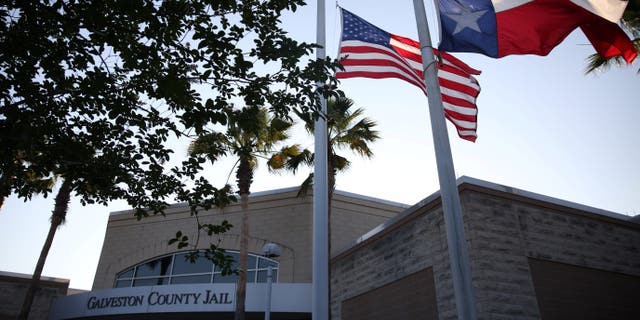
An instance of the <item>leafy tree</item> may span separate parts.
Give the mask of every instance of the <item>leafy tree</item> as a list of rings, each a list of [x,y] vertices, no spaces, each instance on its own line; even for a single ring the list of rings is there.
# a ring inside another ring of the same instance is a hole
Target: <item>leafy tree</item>
[[[622,28],[633,37],[632,42],[640,55],[640,4],[636,1],[629,1],[626,9],[621,20]],[[620,56],[606,59],[596,54],[592,54],[587,59],[588,64],[585,73],[589,74],[598,71],[605,71],[613,65],[618,66],[623,66],[627,64],[625,60]],[[638,69],[638,73],[640,73],[640,69]]]
[[[190,155],[204,155],[213,163],[223,156],[228,155],[236,157],[236,180],[242,211],[240,238],[239,272],[237,285],[235,319],[240,320],[245,319],[246,282],[249,230],[248,213],[250,188],[253,181],[253,174],[260,157],[268,157],[274,153],[272,149],[278,143],[288,139],[287,130],[292,127],[292,123],[275,117],[269,117],[266,109],[252,106],[243,109],[230,111],[229,120],[225,133],[213,131],[208,134],[200,136],[191,143],[188,150]],[[295,147],[289,147],[284,150],[295,150]]]
[[[328,60],[301,62],[316,46],[292,40],[281,28],[279,20],[283,12],[304,4],[303,0],[187,1],[80,1],[43,0],[39,1],[7,1],[0,5],[0,183],[1,197],[13,194],[27,201],[36,193],[49,194],[51,187],[41,182],[59,176],[68,186],[70,194],[79,197],[82,204],[93,203],[107,204],[113,199],[124,199],[134,208],[138,218],[162,212],[169,201],[188,202],[193,213],[233,201],[226,188],[218,189],[199,173],[206,159],[195,155],[172,167],[168,165],[173,152],[166,142],[171,138],[183,138],[188,134],[203,135],[208,126],[227,123],[227,110],[235,99],[249,105],[264,105],[280,117],[287,117],[293,107],[304,113],[317,110],[315,82],[329,82],[328,74],[337,64]]]

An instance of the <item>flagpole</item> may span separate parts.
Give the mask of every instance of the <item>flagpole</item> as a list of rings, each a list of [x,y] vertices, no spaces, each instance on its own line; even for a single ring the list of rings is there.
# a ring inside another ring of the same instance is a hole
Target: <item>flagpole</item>
[[[314,151],[313,206],[313,224],[312,299],[312,320],[328,320],[329,301],[328,282],[329,284],[328,273],[329,258],[328,245],[328,160],[327,150],[328,142],[327,124],[325,117],[319,117],[315,123],[314,138],[315,142]],[[316,49],[316,59],[325,59],[326,55],[325,16],[325,0],[317,0],[317,43],[320,47]],[[326,115],[327,110],[325,98],[320,94],[321,109],[322,115]],[[318,88],[322,87],[323,83],[317,83]]]
[[[447,132],[441,94],[437,74],[436,62],[434,57],[423,0],[413,0],[420,43],[424,75],[427,89],[430,118],[440,187],[440,191],[445,224],[456,307],[458,319],[475,320],[477,316],[475,298],[472,283],[468,252],[465,238],[460,201],[456,182],[451,150]]]

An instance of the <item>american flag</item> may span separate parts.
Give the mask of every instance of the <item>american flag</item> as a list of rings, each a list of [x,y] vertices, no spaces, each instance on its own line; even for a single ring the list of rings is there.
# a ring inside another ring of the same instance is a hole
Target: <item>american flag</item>
[[[426,94],[426,87],[423,76],[420,45],[417,41],[391,34],[375,26],[346,10],[341,8],[343,29],[340,47],[340,62],[345,69],[336,73],[337,78],[347,78],[360,77],[380,79],[385,78],[398,78],[406,81],[420,88]],[[476,99],[480,91],[480,87],[477,81],[472,75],[477,75],[481,73],[449,54],[434,49],[434,54],[438,57],[438,75],[444,107],[445,117],[454,124],[460,137],[472,142],[476,140],[477,118]]]

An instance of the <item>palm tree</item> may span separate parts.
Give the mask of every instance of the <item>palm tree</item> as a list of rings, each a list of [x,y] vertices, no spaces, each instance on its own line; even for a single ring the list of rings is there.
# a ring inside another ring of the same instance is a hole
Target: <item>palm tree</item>
[[[364,112],[362,108],[351,111],[355,101],[345,97],[330,98],[327,102],[327,122],[328,138],[327,142],[328,170],[329,201],[331,201],[335,187],[335,181],[337,173],[345,171],[350,167],[350,161],[336,152],[341,149],[348,149],[361,156],[371,158],[374,154],[368,145],[380,138],[378,132],[374,130],[376,123],[368,118],[362,117]],[[296,173],[303,165],[312,166],[315,154],[306,149],[296,155],[292,153],[287,154],[287,160],[279,163],[271,163],[270,167],[276,171],[284,169]],[[315,121],[311,115],[298,113],[299,117],[304,121],[307,131],[313,135]],[[312,184],[314,173],[310,173],[301,185],[299,196],[305,195]]]
[[[377,123],[363,116],[364,110],[360,108],[351,111],[355,101],[345,97],[339,97],[327,100],[327,113],[326,117],[328,134],[327,145],[328,195],[328,249],[331,253],[331,204],[335,187],[336,176],[338,172],[346,171],[351,164],[348,159],[335,152],[340,149],[348,149],[366,158],[371,158],[374,154],[368,145],[380,138],[378,132],[373,129]],[[296,155],[292,153],[284,153],[287,159],[278,163],[271,163],[270,167],[275,171],[283,169],[295,173],[302,165],[313,166],[314,154],[306,149]],[[313,135],[315,122],[311,114],[297,114],[305,123],[305,127],[309,133]],[[305,196],[313,180],[313,173],[310,173],[301,186],[297,196]],[[330,278],[330,265],[328,268]],[[329,294],[331,289],[329,283]]]
[[[236,307],[234,319],[241,320],[245,319],[246,281],[246,276],[248,252],[248,240],[249,234],[248,211],[250,188],[253,181],[253,174],[260,157],[266,157],[272,154],[272,147],[288,138],[287,131],[293,124],[278,118],[270,118],[266,109],[257,107],[248,107],[241,110],[236,110],[229,112],[227,129],[225,134],[215,132],[203,135],[192,141],[188,149],[189,155],[204,155],[212,162],[227,154],[237,157],[236,168],[236,181],[241,204],[242,213],[240,238],[239,271],[236,296]],[[296,147],[284,148],[293,151]]]
[[[54,209],[51,216],[51,222],[49,231],[40,255],[33,275],[26,294],[18,319],[22,320],[26,320],[30,311],[40,279],[44,265],[54,237],[57,230],[60,225],[64,224],[69,205],[72,188],[71,179],[64,179],[55,199]]]
[[[629,1],[626,9],[621,20],[622,29],[631,34],[633,38],[632,41],[636,50],[640,55],[640,3],[633,1]],[[608,69],[613,65],[618,66],[626,65],[626,62],[623,57],[619,56],[607,59],[603,58],[597,54],[592,54],[587,58],[588,64],[585,73],[587,74]],[[640,69],[638,69],[638,73],[640,74]]]

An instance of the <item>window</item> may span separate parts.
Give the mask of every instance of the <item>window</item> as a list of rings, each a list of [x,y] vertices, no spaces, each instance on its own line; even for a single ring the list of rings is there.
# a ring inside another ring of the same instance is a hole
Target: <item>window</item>
[[[188,253],[182,252],[156,258],[152,260],[143,262],[135,266],[125,269],[117,275],[114,288],[128,287],[178,284],[209,283],[235,283],[237,280],[237,275],[227,275],[223,276],[220,269],[202,255],[193,263],[186,258]],[[267,281],[267,270],[270,265],[273,269],[273,282],[277,282],[278,276],[278,262],[274,260],[260,256],[249,254],[247,265],[247,283],[263,283]],[[237,268],[238,252],[227,251],[227,255],[232,256],[234,261],[233,268]]]

